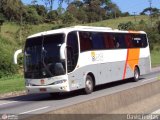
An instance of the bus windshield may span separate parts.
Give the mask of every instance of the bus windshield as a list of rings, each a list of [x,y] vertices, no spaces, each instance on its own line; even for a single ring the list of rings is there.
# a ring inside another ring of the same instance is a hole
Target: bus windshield
[[[31,78],[33,79],[46,78],[61,75],[65,74],[66,73],[65,64],[65,60],[61,60],[60,57],[60,49],[62,45],[64,42],[65,35],[63,34],[55,34],[53,35],[41,36],[27,39],[26,42],[24,55],[25,61],[24,72],[25,70],[25,78]]]

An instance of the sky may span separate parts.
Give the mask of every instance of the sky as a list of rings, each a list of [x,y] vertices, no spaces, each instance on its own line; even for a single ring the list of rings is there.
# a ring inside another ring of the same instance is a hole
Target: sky
[[[156,8],[160,9],[160,0],[112,0],[113,3],[116,3],[122,12],[130,12],[128,13],[133,14],[135,12],[137,14],[138,14],[144,10],[146,8],[150,6],[149,1],[151,1],[152,5],[152,7],[156,7]],[[21,1],[25,4],[30,4],[31,2],[31,0],[23,0]],[[55,1],[54,4],[54,9],[56,9],[58,5]],[[37,0],[39,4],[43,4],[42,0]],[[66,6],[64,3],[63,6]]]

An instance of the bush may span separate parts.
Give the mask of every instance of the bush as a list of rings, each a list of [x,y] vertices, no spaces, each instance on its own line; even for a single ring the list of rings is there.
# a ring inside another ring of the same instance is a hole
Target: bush
[[[63,24],[71,24],[76,22],[76,18],[71,14],[68,12],[64,13],[62,16],[62,20]]]
[[[158,21],[157,24],[158,33],[160,34],[160,21]]]
[[[65,24],[61,24],[59,25],[55,25],[53,28],[52,26],[52,30],[63,28],[68,27],[70,26]]]
[[[27,6],[27,11],[25,17],[25,21],[31,24],[38,24],[43,22],[43,17],[39,16],[35,8],[31,6],[29,6],[28,8]]]
[[[118,29],[123,30],[135,30],[134,25],[130,20],[129,22],[125,23],[121,23],[118,25]]]
[[[58,12],[55,10],[50,11],[47,15],[47,19],[50,21],[54,21],[58,20]]]
[[[0,62],[0,78],[4,76],[9,76],[7,75],[15,74],[17,71],[18,66],[17,68],[17,66],[13,64],[13,51],[9,51],[8,49],[10,46],[8,42],[7,44],[7,41],[0,36],[0,41],[1,45],[0,50],[0,57],[1,55]]]

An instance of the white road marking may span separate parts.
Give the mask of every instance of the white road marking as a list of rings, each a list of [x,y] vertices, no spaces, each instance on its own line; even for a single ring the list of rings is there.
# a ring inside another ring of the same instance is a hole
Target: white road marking
[[[157,110],[151,113],[152,114],[160,114],[160,109]]]
[[[158,77],[154,77],[154,78],[147,79],[140,82],[145,82],[150,81],[156,79],[158,79]]]
[[[29,113],[41,110],[49,108],[51,106],[47,106],[45,107],[40,108],[36,109],[35,109],[28,111],[27,111],[20,113],[20,115]]]
[[[33,99],[23,99],[19,101],[12,101],[3,103],[3,101],[0,101],[0,106],[1,106],[14,103],[22,101],[28,101]],[[1,104],[1,102],[2,102],[2,103]]]
[[[0,106],[9,104],[14,103],[19,101],[10,101],[12,102],[8,102],[0,104]]]

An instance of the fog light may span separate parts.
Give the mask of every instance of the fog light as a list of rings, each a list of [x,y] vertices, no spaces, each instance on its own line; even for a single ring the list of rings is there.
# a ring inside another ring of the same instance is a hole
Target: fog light
[[[65,90],[66,88],[66,86],[62,87],[60,87],[61,90]]]

